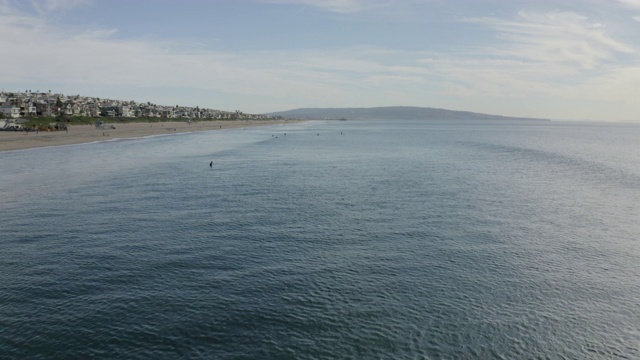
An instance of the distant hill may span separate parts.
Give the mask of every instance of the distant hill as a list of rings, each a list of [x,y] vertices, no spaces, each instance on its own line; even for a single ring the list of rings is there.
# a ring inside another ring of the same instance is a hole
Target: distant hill
[[[503,116],[478,113],[463,111],[456,111],[443,109],[423,107],[395,106],[391,107],[355,108],[303,108],[285,111],[269,113],[270,116],[282,116],[286,118],[307,119],[329,119],[336,120],[340,119],[353,120],[366,120],[370,119],[389,120],[534,120],[543,121],[548,119],[541,119]]]

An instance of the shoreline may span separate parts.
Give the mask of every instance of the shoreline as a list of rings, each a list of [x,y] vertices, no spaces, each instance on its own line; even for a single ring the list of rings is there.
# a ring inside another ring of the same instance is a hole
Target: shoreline
[[[301,120],[217,120],[213,121],[200,121],[191,123],[174,121],[160,122],[148,122],[114,123],[115,129],[98,129],[93,125],[70,125],[68,131],[41,131],[37,133],[33,131],[28,132],[22,131],[0,131],[0,151],[22,150],[42,147],[67,145],[106,141],[114,139],[139,138],[148,136],[206,131],[248,127],[298,123]]]

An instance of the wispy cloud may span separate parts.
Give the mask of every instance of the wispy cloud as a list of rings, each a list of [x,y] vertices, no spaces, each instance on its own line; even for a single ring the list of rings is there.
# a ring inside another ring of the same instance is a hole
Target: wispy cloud
[[[464,19],[465,25],[475,27],[488,35],[475,43],[449,52],[424,49],[405,50],[370,46],[356,46],[327,49],[297,49],[273,51],[219,51],[196,42],[186,43],[169,39],[131,38],[118,33],[118,29],[78,29],[48,21],[46,17],[9,7],[0,12],[0,48],[13,50],[3,53],[0,80],[3,84],[22,84],[42,88],[42,84],[59,84],[70,89],[126,88],[134,99],[161,102],[152,92],[164,88],[170,103],[210,106],[225,109],[232,108],[260,112],[304,106],[348,106],[403,105],[432,106],[510,115],[539,116],[622,118],[627,114],[640,113],[640,106],[634,98],[640,83],[639,49],[611,34],[604,20],[594,21],[583,15],[570,12],[521,12],[512,17],[487,17]],[[345,10],[362,9],[364,1],[335,2]],[[174,89],[189,89],[182,98]],[[295,1],[316,6],[320,1]],[[69,1],[68,6],[85,4]]]
[[[497,49],[494,53],[511,58],[550,64],[563,64],[581,67],[587,69],[593,69],[601,65],[606,61],[614,59],[617,54],[637,54],[638,50],[629,45],[616,40],[606,33],[606,29],[602,24],[590,22],[586,16],[568,12],[536,13],[523,12],[519,12],[517,20],[507,20],[495,18],[470,19],[466,21],[478,23],[493,29],[498,32],[500,39],[506,42],[504,49]]]
[[[79,32],[58,28],[37,17],[14,13],[10,15],[5,14],[0,17],[0,47],[13,49],[3,56],[3,65],[0,69],[0,78],[4,84],[11,83],[38,84],[48,83],[63,84],[69,88],[91,85],[96,88],[107,86],[186,88],[235,94],[239,97],[253,96],[288,97],[296,101],[310,102],[314,99],[326,98],[328,103],[335,97],[349,98],[347,91],[339,89],[347,82],[344,78],[346,73],[369,68],[371,72],[377,71],[370,62],[362,61],[349,62],[341,55],[323,55],[288,51],[253,54],[215,51],[205,49],[195,52],[180,51],[185,44],[169,41],[123,40],[112,37],[116,30],[104,30]],[[273,103],[271,110],[281,109],[281,104]]]
[[[586,16],[569,12],[534,13],[521,11],[515,19],[493,18],[466,19],[465,21],[493,30],[495,41],[470,49],[463,55],[440,54],[418,61],[437,74],[441,74],[442,89],[453,96],[502,99],[543,99],[550,104],[561,100],[567,103],[584,102],[583,110],[573,112],[574,116],[586,118],[593,115],[602,118],[618,116],[616,113],[640,108],[635,105],[633,88],[640,86],[640,66],[636,65],[639,53],[637,48],[616,39],[608,33],[606,25],[590,21]],[[621,104],[626,104],[630,108],[620,109]],[[567,111],[564,116],[571,117]]]
[[[286,4],[310,6],[318,8],[326,11],[344,14],[360,12],[363,11],[384,6],[388,4],[388,1],[376,0],[262,0],[263,2],[277,4]]]
[[[640,0],[614,0],[617,2],[630,7],[640,9]]]
[[[93,0],[31,0],[31,4],[34,9],[40,14],[49,14],[54,12],[70,10],[77,7],[90,5],[93,4]]]

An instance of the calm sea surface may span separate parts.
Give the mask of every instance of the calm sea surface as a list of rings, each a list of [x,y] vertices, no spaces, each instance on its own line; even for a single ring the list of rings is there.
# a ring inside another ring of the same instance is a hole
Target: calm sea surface
[[[183,358],[231,359],[442,358],[640,359],[640,125],[548,122],[318,121],[301,124],[198,133],[0,153],[0,358],[111,358],[134,359]]]

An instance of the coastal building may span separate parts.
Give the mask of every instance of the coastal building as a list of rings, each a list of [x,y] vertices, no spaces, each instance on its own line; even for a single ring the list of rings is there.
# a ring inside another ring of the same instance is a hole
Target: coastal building
[[[84,116],[96,117],[100,115],[100,107],[98,104],[94,103],[89,103],[84,106],[85,112],[86,115]]]
[[[0,111],[5,117],[16,118],[20,117],[20,108],[14,105],[4,105],[0,106]]]
[[[37,115],[37,110],[36,105],[30,102],[25,102],[23,106],[20,109],[20,114],[23,116],[32,116]]]
[[[134,113],[133,109],[129,108],[131,107],[127,105],[118,105],[116,113],[119,115],[117,116],[126,117],[133,117],[133,113]]]
[[[6,117],[11,118],[40,116],[45,117],[50,117],[62,115],[69,117],[81,116],[86,117],[97,117],[101,116],[116,117],[144,117],[194,119],[217,119],[221,120],[234,119],[256,119],[269,118],[269,116],[246,114],[238,110],[233,112],[196,107],[182,106],[166,106],[154,104],[150,102],[140,103],[133,101],[106,99],[77,95],[68,96],[63,94],[28,90],[19,92],[0,92],[0,103],[2,114]]]
[[[100,110],[101,110],[100,115],[102,116],[113,117],[118,116],[119,112],[118,106],[102,106]]]
[[[166,118],[174,118],[175,116],[174,109],[172,108],[166,108],[162,110],[161,109],[160,115],[161,113],[161,117]]]

